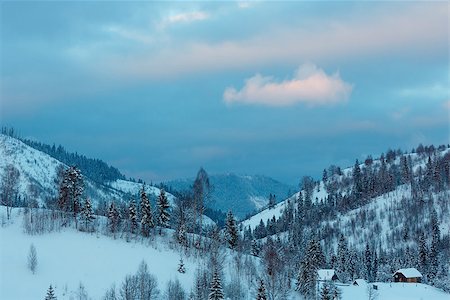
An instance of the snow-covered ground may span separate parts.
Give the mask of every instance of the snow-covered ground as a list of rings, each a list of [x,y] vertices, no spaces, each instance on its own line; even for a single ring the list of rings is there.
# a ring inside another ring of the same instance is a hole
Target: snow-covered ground
[[[30,194],[29,188],[32,183],[37,189],[41,191],[42,197],[46,193],[55,189],[55,180],[57,173],[57,167],[66,166],[57,160],[42,152],[28,146],[17,139],[1,134],[0,135],[0,178],[2,177],[8,164],[11,164],[18,169],[20,173],[19,182],[19,194],[23,197]],[[36,199],[42,203],[43,198]]]
[[[22,209],[13,209],[12,222],[4,224],[0,227],[0,299],[11,300],[43,299],[50,284],[54,286],[58,299],[76,299],[78,288],[81,282],[92,299],[102,299],[107,289],[114,285],[119,288],[125,276],[129,274],[135,274],[139,265],[143,260],[148,264],[150,272],[157,277],[159,287],[162,296],[168,280],[178,279],[187,293],[192,287],[198,262],[194,259],[183,257],[186,268],[186,274],[180,274],[177,270],[180,257],[178,253],[167,246],[167,240],[161,239],[157,247],[138,241],[127,242],[122,239],[117,239],[99,234],[92,234],[80,232],[73,229],[63,229],[59,232],[48,233],[41,235],[28,235],[23,232],[22,223]],[[376,283],[378,287],[378,300],[445,300],[450,299],[450,295],[425,284],[395,283]],[[367,288],[363,286],[340,285],[343,300],[367,299]],[[31,243],[36,247],[38,264],[35,275],[27,268],[27,257]],[[230,280],[234,274],[231,265],[230,251],[226,251],[224,284]],[[253,299],[252,285],[246,288],[250,292],[245,299]],[[301,299],[297,293],[292,291],[289,300]],[[4,221],[5,208],[0,206],[0,220]]]
[[[376,297],[372,299],[381,300],[446,300],[450,299],[450,295],[440,290],[426,284],[404,283],[373,283],[379,288],[375,291]],[[345,286],[338,286],[342,292],[342,300],[358,300],[369,299],[368,296],[367,286],[359,286],[347,285]]]
[[[160,243],[157,249],[140,242],[130,242],[105,236],[79,232],[72,229],[66,229],[59,232],[31,236],[23,233],[22,224],[22,216],[18,216],[19,209],[13,209],[13,223],[0,228],[0,300],[12,300],[43,299],[50,284],[54,285],[58,299],[72,299],[80,283],[84,285],[91,299],[101,299],[109,287],[115,283],[118,288],[127,274],[135,274],[142,259],[149,265],[149,271],[157,277],[160,290],[164,291],[168,281],[177,277],[185,290],[189,291],[192,285],[196,267],[195,261],[185,258],[186,274],[181,274],[177,271],[180,255],[176,252],[167,248],[166,243]],[[32,274],[27,267],[27,257],[31,243],[36,247],[38,263],[36,273]],[[4,207],[0,207],[0,216],[5,214]]]
[[[142,184],[140,183],[125,180],[121,180],[119,179],[117,180],[109,183],[109,184],[112,188],[116,189],[125,193],[129,193],[133,195],[137,195],[139,194],[141,189],[142,189]],[[160,192],[160,189],[156,187],[148,185],[147,184],[145,189],[147,194],[150,194],[155,196],[159,196]],[[174,204],[175,198],[172,194],[166,192],[167,197],[172,206]]]
[[[247,219],[241,222],[245,229],[249,226],[253,230],[259,225],[261,220],[266,224],[268,219],[272,219],[275,215],[276,220],[282,215],[285,208],[289,201],[295,201],[299,196],[299,191],[297,193],[277,204],[272,208],[267,208]],[[312,198],[314,202],[322,200],[327,198],[328,194],[325,189],[323,182],[320,182],[319,188],[314,189]],[[304,193],[304,191],[301,192]]]

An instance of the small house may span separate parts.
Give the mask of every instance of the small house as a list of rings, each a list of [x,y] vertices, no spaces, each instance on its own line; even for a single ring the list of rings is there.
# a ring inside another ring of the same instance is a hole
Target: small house
[[[363,286],[363,287],[367,285],[367,282],[363,279],[357,279],[353,281],[352,285],[357,286]]]
[[[317,281],[325,282],[328,281],[337,281],[338,279],[338,278],[334,269],[319,269],[317,272]]]
[[[419,283],[421,282],[422,274],[415,268],[406,268],[404,269],[400,269],[393,274],[394,283],[395,282],[404,282],[415,283]]]

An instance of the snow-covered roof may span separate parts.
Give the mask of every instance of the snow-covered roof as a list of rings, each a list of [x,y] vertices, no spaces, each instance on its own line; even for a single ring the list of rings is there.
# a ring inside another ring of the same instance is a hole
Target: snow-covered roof
[[[317,270],[317,276],[318,274],[317,280],[322,281],[328,281],[332,280],[334,275],[335,275],[335,270],[333,269],[321,269]]]
[[[396,273],[395,271],[394,275],[398,273],[404,274],[403,275],[407,278],[411,278],[422,277],[422,274],[415,268],[405,268],[403,269],[399,269]]]
[[[362,279],[356,279],[355,281],[354,279],[353,285],[363,286],[367,284],[366,280]]]

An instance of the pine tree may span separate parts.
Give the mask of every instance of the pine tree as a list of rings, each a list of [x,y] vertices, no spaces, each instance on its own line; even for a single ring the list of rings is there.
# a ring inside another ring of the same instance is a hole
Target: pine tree
[[[404,156],[401,156],[401,167],[402,183],[405,184],[410,182],[411,181],[411,177],[410,170],[406,156],[402,155]]]
[[[93,213],[91,202],[89,198],[86,198],[85,201],[81,214],[83,220],[85,224],[85,229],[88,230],[88,226],[95,218],[94,214]]]
[[[256,298],[256,300],[267,300],[266,291],[265,284],[264,286],[264,282],[261,278],[259,281],[259,283],[258,292]]]
[[[143,185],[141,192],[141,225],[142,233],[145,237],[149,236],[149,229],[154,227],[153,217],[150,202],[146,194],[145,189],[145,185]]]
[[[136,232],[138,224],[137,219],[136,205],[134,199],[131,199],[129,206],[128,213],[129,220],[130,222],[130,230],[133,235]]]
[[[373,254],[373,261],[371,273],[372,273],[372,279],[375,283],[378,279],[378,263],[379,265],[378,257],[376,251],[374,251]]]
[[[168,199],[165,193],[164,189],[161,189],[160,194],[158,198],[158,225],[161,227],[165,228],[169,226],[170,217],[169,210],[170,205],[169,204]],[[160,233],[161,235],[161,231],[160,229]]]
[[[325,282],[322,286],[320,290],[319,300],[332,300],[332,293],[331,288],[329,283]]]
[[[54,293],[54,289],[53,289],[52,285],[50,285],[47,291],[47,293],[45,299],[46,300],[56,300],[57,298]]]
[[[260,252],[260,250],[258,244],[255,239],[253,239],[251,245],[251,255],[256,256],[258,257]]]
[[[270,209],[274,208],[274,207],[276,203],[276,199],[275,195],[270,194],[269,196],[269,200],[268,207]]]
[[[231,211],[229,211],[227,215],[226,223],[226,227],[227,241],[231,249],[233,249],[237,246],[238,238],[238,234],[236,225],[234,217]]]
[[[426,244],[425,237],[423,232],[421,232],[419,236],[418,249],[418,260],[419,270],[423,273],[427,273],[428,267],[428,248]]]
[[[434,283],[438,270],[439,265],[438,260],[438,249],[440,241],[440,233],[439,224],[436,211],[433,208],[431,215],[431,227],[432,237],[429,254],[429,265],[428,278],[430,282],[430,283]]]
[[[366,248],[364,254],[364,262],[365,266],[366,278],[368,281],[368,282],[372,282],[372,254],[368,243],[366,243]]]
[[[353,189],[353,193],[357,201],[361,201],[362,195],[363,195],[363,191],[362,178],[361,171],[358,160],[356,160],[353,170],[353,185],[354,183]]]
[[[210,293],[208,299],[209,300],[219,300],[224,299],[224,295],[223,290],[221,284],[221,280],[219,275],[217,271],[215,271],[213,277],[210,287]]]
[[[58,208],[65,213],[72,212],[77,225],[77,215],[80,209],[80,204],[79,199],[84,191],[84,184],[83,177],[80,171],[77,167],[73,166],[64,171],[62,180],[59,189],[58,204]]]
[[[349,251],[348,249],[346,240],[343,234],[341,234],[340,237],[338,244],[337,253],[337,272],[339,273],[340,277],[340,278],[344,283],[347,282],[349,276],[347,271],[347,267],[349,258]]]
[[[300,264],[300,269],[297,277],[296,290],[303,294],[307,298],[314,298],[315,294],[316,294],[315,287],[317,275],[317,270],[322,267],[325,263],[325,259],[321,248],[320,243],[314,236],[308,244],[308,246],[303,259]]]
[[[187,236],[186,227],[184,223],[181,223],[178,228],[177,236],[177,240],[179,244],[185,247],[187,246]]]
[[[341,295],[342,293],[340,289],[333,283],[331,283],[331,299],[334,300],[339,300],[341,299]]]
[[[111,233],[115,234],[116,231],[119,224],[120,216],[119,211],[118,211],[114,202],[111,202],[108,212],[108,218],[109,228]]]
[[[183,260],[184,259],[180,258],[180,263],[179,261],[178,269],[177,269],[179,273],[183,273],[183,275],[186,271]]]

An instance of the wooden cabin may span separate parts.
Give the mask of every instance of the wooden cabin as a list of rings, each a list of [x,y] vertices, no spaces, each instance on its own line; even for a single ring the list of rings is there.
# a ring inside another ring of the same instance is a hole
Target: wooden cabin
[[[417,269],[413,268],[407,268],[403,269],[400,269],[393,274],[394,283],[395,282],[401,282],[416,283],[420,283],[421,281],[422,275]]]
[[[317,281],[323,282],[330,281],[338,281],[338,278],[334,269],[319,269],[317,272]]]

